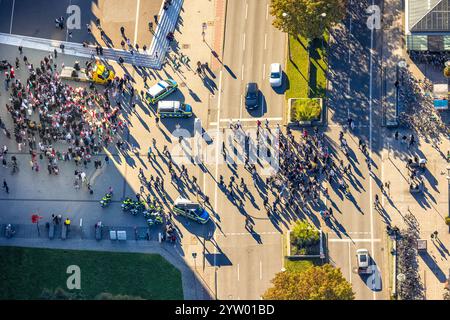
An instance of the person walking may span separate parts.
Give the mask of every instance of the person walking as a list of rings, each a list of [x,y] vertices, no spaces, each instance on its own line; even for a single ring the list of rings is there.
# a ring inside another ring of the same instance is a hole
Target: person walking
[[[3,188],[5,189],[6,193],[10,194],[9,193],[9,188],[7,183],[5,179],[3,181]]]

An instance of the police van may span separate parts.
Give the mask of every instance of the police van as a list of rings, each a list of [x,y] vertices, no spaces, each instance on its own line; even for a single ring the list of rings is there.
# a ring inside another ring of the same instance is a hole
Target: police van
[[[192,108],[189,104],[182,103],[179,101],[159,101],[158,104],[157,111],[158,115],[162,118],[187,118],[192,116]]]

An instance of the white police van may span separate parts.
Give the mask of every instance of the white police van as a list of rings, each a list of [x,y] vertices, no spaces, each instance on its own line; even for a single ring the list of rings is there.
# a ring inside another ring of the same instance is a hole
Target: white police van
[[[157,111],[158,115],[162,118],[188,118],[192,116],[192,108],[189,104],[182,103],[179,101],[160,101],[158,102]]]

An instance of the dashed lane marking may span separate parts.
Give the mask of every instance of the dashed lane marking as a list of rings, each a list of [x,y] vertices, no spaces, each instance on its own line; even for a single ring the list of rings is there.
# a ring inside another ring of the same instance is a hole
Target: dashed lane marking
[[[371,243],[372,241],[372,239],[368,238],[356,239],[347,239],[349,238],[343,239],[336,238],[334,239],[328,239],[328,242],[340,242],[344,243],[351,242],[366,242]],[[382,240],[380,239],[373,239],[373,243],[374,242],[379,242]]]
[[[243,236],[252,235],[251,233],[247,232],[244,232],[240,233],[230,233],[218,234],[218,236]],[[260,235],[281,235],[281,233],[279,232],[261,232],[259,233],[255,232],[255,234]]]

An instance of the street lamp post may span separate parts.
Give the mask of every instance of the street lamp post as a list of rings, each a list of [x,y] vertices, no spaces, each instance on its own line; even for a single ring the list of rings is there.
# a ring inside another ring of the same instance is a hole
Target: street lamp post
[[[291,56],[290,45],[290,38],[288,34],[288,55],[290,60],[292,60]],[[282,15],[283,19],[287,20],[289,16],[289,14],[285,12],[283,12]]]
[[[320,29],[322,33],[321,39],[322,37],[322,48],[324,48],[324,36],[323,32],[324,33],[322,29],[324,28],[324,21],[327,15],[324,11],[323,13],[320,14],[321,20],[321,25]]]

